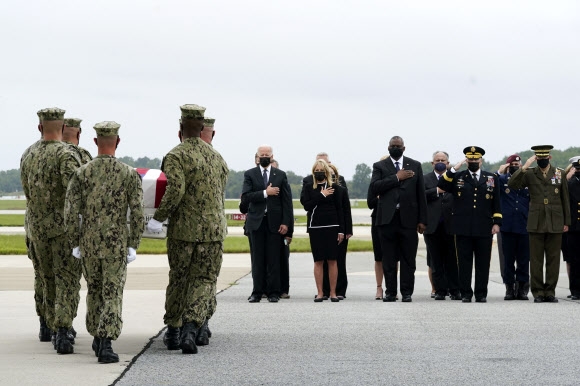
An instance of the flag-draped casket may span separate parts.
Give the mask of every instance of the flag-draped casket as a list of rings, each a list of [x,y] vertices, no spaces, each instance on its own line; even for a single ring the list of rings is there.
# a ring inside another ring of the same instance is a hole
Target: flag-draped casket
[[[156,210],[159,206],[166,189],[167,181],[165,174],[160,170],[156,169],[136,168],[136,170],[141,177],[142,181],[144,212],[144,217],[145,225],[154,215]],[[161,239],[167,237],[167,229],[166,227],[167,221],[164,222],[163,232],[159,234],[153,234],[148,232],[147,229],[144,230],[143,237],[148,238],[156,238]]]

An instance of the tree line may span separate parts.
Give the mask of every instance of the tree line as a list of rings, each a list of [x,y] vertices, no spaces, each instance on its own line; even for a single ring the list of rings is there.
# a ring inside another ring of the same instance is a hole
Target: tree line
[[[364,163],[356,164],[355,172],[351,180],[346,181],[348,188],[350,198],[359,199],[366,199],[368,187],[370,183],[372,171],[372,163],[370,166]],[[0,171],[0,195],[22,195],[22,188],[19,169],[12,169],[5,171]],[[231,199],[236,199],[240,197],[243,185],[243,177],[245,170],[240,171],[230,170],[226,187],[226,198]],[[552,157],[551,161],[552,165],[559,167],[564,168],[569,164],[569,159],[580,154],[580,147],[571,147],[562,151],[554,149],[551,153]],[[157,158],[142,157],[136,159],[126,156],[124,157],[119,157],[119,160],[133,167],[159,169],[161,165],[161,160]],[[293,198],[298,199],[302,188],[302,181],[304,176],[298,175],[291,171],[286,171],[288,179],[292,192]],[[502,164],[506,163],[507,155],[501,160],[494,163],[489,163],[484,159],[482,168],[487,171],[496,172]],[[522,158],[522,164],[534,154],[532,150],[517,152]],[[424,173],[432,172],[433,169],[430,161],[422,162],[422,168]],[[452,160],[452,162],[457,162],[457,160]]]

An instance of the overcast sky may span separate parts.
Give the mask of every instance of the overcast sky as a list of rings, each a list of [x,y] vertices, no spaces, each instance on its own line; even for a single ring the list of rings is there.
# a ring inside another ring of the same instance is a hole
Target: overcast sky
[[[341,173],[350,179],[358,163],[371,164],[387,153],[388,138],[398,134],[405,139],[406,156],[426,162],[435,150],[448,150],[452,162],[461,160],[463,147],[474,144],[485,148],[487,161],[495,162],[514,152],[539,144],[551,144],[562,150],[579,144],[577,132],[580,128],[580,6],[578,1],[366,1],[362,0],[254,1],[99,0],[90,2],[73,0],[29,1],[3,0],[0,4],[1,67],[0,76],[0,170],[18,168],[21,152],[38,138],[36,110],[54,106],[67,110],[67,116],[83,119],[81,145],[96,155],[93,124],[107,119],[121,123],[118,156],[161,158],[178,142],[179,105],[192,102],[207,107],[206,116],[216,117],[214,147],[222,153],[231,170],[251,168],[257,145],[271,144],[282,168],[303,175],[309,172],[317,152],[326,151]]]

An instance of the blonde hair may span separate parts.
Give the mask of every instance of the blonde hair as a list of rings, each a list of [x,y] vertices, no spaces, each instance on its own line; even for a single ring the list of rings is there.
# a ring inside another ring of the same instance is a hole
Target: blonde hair
[[[326,180],[330,186],[334,183],[332,176],[332,170],[327,162],[321,159],[317,159],[319,160],[316,160],[312,168],[313,185],[313,189],[316,189],[318,183],[315,177],[315,176],[314,172],[316,168],[320,166],[324,171],[325,173]]]
[[[329,166],[334,172],[334,177],[336,184],[340,185],[340,181],[339,174],[338,170],[335,165],[331,164]]]

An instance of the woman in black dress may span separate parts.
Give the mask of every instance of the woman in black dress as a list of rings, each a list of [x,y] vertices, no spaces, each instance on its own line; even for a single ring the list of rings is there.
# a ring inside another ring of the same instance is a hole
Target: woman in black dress
[[[330,289],[330,298],[332,302],[338,302],[339,300],[336,294],[338,245],[343,241],[345,232],[344,217],[341,197],[335,193],[336,186],[332,177],[333,172],[324,160],[319,159],[312,166],[313,184],[303,184],[300,201],[307,213],[307,231],[309,235],[311,248],[314,260],[314,274],[317,290],[317,295],[313,301],[318,302],[323,302],[323,262],[327,261],[329,273]]]

